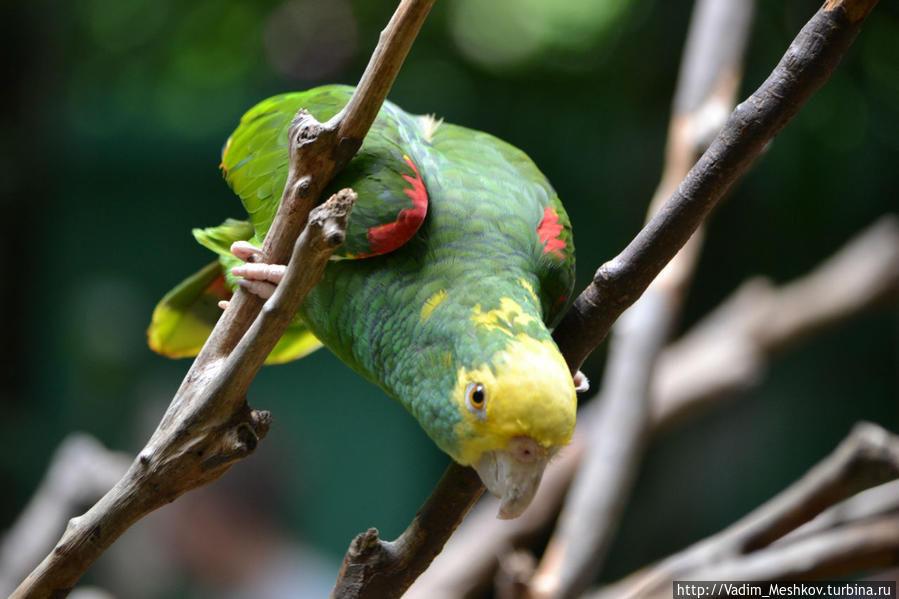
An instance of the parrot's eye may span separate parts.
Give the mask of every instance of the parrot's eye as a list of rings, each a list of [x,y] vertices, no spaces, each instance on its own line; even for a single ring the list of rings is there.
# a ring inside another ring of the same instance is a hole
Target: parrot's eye
[[[466,396],[469,409],[477,415],[483,417],[482,413],[484,409],[486,401],[486,389],[484,385],[480,383],[470,383],[466,389]]]

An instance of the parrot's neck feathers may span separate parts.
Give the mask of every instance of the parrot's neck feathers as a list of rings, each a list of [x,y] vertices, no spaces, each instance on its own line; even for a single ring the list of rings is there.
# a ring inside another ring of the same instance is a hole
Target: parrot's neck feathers
[[[434,133],[443,122],[443,118],[437,119],[435,114],[428,114],[419,116],[419,122],[422,129],[423,136],[428,143],[432,142]]]

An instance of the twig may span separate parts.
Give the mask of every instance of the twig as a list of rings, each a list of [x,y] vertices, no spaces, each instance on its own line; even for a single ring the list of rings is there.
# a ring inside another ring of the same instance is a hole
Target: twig
[[[832,579],[845,575],[899,565],[899,516],[892,514],[871,519],[857,521],[785,544],[773,545],[745,556],[723,561],[709,567],[689,573],[686,577],[693,580],[812,580]],[[660,597],[670,597],[671,586],[666,584],[668,595],[660,594]]]
[[[15,591],[15,598],[65,596],[89,565],[126,529],[145,514],[185,492],[218,478],[235,462],[252,452],[271,424],[270,414],[251,410],[244,399],[250,383],[320,274],[342,233],[351,203],[348,194],[319,208],[318,218],[306,223],[308,214],[332,176],[350,160],[361,144],[434,0],[402,0],[347,107],[327,123],[320,124],[305,111],[299,111],[288,132],[290,158],[288,178],[277,213],[261,249],[266,261],[283,264],[293,254],[279,291],[267,303],[239,289],[187,374],[155,433],[121,481],[84,515],[72,520],[58,545]]]
[[[850,523],[873,518],[877,516],[899,512],[899,478],[861,492],[827,509],[811,520],[772,543],[773,547],[814,535],[820,532],[837,528]]]
[[[577,299],[555,331],[554,336],[573,371],[578,369],[586,357],[602,340],[617,317],[636,300],[665,265],[684,244],[726,191],[757,157],[765,146],[795,115],[804,103],[827,79],[859,31],[863,21],[877,0],[828,0],[799,33],[774,71],[754,94],[736,108],[710,147],[662,208],[619,255],[599,268],[592,283]]]
[[[678,341],[668,347],[659,358],[652,389],[652,419],[654,428],[664,427],[712,404],[722,397],[756,384],[761,379],[771,356],[800,342],[812,334],[833,327],[851,316],[875,306],[899,299],[899,217],[891,214],[882,217],[854,237],[840,250],[806,275],[780,288],[761,278],[748,280],[730,297]]]
[[[601,403],[600,413],[588,433],[586,452],[565,501],[557,526],[530,586],[530,595],[537,597],[572,597],[584,589],[600,569],[617,528],[641,460],[650,428],[650,386],[655,363],[677,318],[699,254],[702,236],[699,230],[614,326],[609,358],[598,399]],[[649,209],[650,218],[668,198],[717,133],[736,101],[744,51],[755,3],[747,0],[701,0],[695,4],[678,82],[668,138],[664,172]]]
[[[819,537],[804,536],[791,543],[760,551],[833,505],[862,490],[899,477],[899,438],[874,424],[862,423],[857,425],[835,451],[784,491],[723,531],[690,547],[683,551],[600,591],[595,597],[619,598],[659,596],[665,592],[669,593],[672,580],[707,574],[727,578],[731,575],[722,568],[734,568],[737,559],[745,566],[746,579],[776,577],[774,567],[785,577],[797,575],[804,571],[811,575],[835,574],[836,561],[831,550],[839,549],[844,565],[853,566],[852,556],[861,551],[858,534],[871,532],[863,523],[844,530],[852,531],[829,550],[821,545],[821,539],[835,540],[837,531],[826,531]],[[864,551],[864,563],[892,547],[892,564],[896,561],[896,520],[888,529],[893,532],[892,540],[886,543],[879,539],[870,545],[870,553]],[[771,561],[771,555],[779,555],[780,563]],[[815,550],[813,554],[799,552],[798,547],[806,551]]]

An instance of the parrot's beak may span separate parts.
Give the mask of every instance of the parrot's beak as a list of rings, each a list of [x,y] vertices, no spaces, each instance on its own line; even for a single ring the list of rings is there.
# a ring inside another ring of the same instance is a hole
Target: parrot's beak
[[[534,497],[551,454],[532,439],[528,437],[515,437],[510,440],[506,448],[484,452],[481,457],[473,466],[489,491],[502,500],[497,517],[501,519],[512,519],[522,514]]]

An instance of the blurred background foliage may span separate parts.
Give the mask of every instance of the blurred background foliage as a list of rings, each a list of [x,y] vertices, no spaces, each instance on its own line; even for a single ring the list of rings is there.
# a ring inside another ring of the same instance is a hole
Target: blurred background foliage
[[[146,348],[144,331],[157,298],[210,257],[190,236],[190,229],[242,214],[217,169],[221,145],[244,110],[266,96],[326,82],[355,83],[395,3],[369,0],[81,0],[73,2],[5,2],[0,184],[6,219],[3,269],[2,424],[0,530],[13,521],[37,485],[57,444],[69,431],[88,431],[109,447],[133,453],[143,446],[189,365],[155,356]],[[651,0],[440,0],[425,25],[389,97],[406,109],[489,131],[526,150],[553,181],[574,222],[579,261],[579,290],[600,263],[616,254],[638,229],[659,175],[670,102],[692,3]],[[899,423],[899,309],[889,305],[779,357],[762,383],[736,400],[654,440],[605,575],[612,579],[728,524],[790,482],[835,445],[856,419],[872,419],[896,431]],[[681,327],[687,328],[750,275],[764,274],[781,283],[803,274],[877,216],[899,208],[899,6],[882,1],[837,71],[713,216],[709,237]],[[251,389],[251,404],[274,412],[275,424],[259,451],[207,492],[231,499],[250,489],[244,508],[289,544],[309,548],[329,580],[352,535],[374,525],[388,538],[400,533],[448,463],[397,404],[322,351],[298,363],[263,370]],[[136,554],[104,556],[86,579],[128,597],[203,597],[237,585],[224,564],[197,563],[172,548],[191,544],[171,534],[150,548],[153,529],[175,521],[182,532],[195,517],[175,516],[180,500],[124,536],[120,544]],[[743,96],[759,85],[821,0],[760,1],[746,62]],[[165,574],[140,583],[122,574],[137,557]],[[599,350],[584,369],[598,382],[605,350]],[[207,530],[213,553],[227,544]]]

